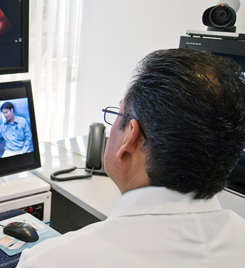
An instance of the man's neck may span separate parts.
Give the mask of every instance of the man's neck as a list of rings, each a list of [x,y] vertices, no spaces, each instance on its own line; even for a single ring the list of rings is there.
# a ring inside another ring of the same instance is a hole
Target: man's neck
[[[10,125],[14,124],[15,119],[15,115],[12,119],[8,120],[9,124],[12,124]]]

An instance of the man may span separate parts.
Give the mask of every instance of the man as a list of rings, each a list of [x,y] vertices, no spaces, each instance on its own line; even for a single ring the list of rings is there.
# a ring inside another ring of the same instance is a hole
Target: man
[[[25,118],[15,115],[14,108],[13,104],[10,102],[6,102],[1,106],[1,110],[6,120],[1,124],[0,129],[0,140],[4,141],[4,152],[2,157],[6,157],[14,155],[21,154],[25,153],[31,150],[32,142],[32,135],[28,124]]]
[[[227,177],[239,158],[244,147],[245,133],[245,96],[244,77],[241,73],[241,68],[230,60],[190,50],[177,49],[168,51],[161,50],[150,54],[139,64],[138,71],[117,113],[109,108],[104,110],[106,122],[113,123],[104,158],[106,172],[119,188],[122,195],[113,208],[107,220],[86,227],[82,229],[42,243],[32,249],[23,251],[18,268],[29,267],[143,267],[196,267],[200,268],[205,267],[240,267],[244,266],[245,230],[245,221],[230,210],[222,210],[215,194],[223,189]],[[117,115],[114,124],[107,116]]]

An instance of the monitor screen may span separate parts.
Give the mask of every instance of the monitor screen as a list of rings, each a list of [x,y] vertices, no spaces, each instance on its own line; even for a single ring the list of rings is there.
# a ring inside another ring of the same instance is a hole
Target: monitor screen
[[[29,0],[0,0],[0,60],[0,74],[6,74],[28,72],[28,51],[29,43],[28,45],[29,29]]]
[[[237,62],[242,68],[245,73],[245,42],[232,39],[205,38],[185,36],[181,36],[179,48],[187,48],[196,50],[201,51],[206,51],[211,53],[215,55],[227,57],[231,58]],[[245,150],[243,155],[231,173],[227,180],[227,188],[240,194],[245,195]]]
[[[0,105],[1,109],[0,118],[0,176],[8,175],[23,171],[34,169],[41,166],[35,118],[34,107],[30,80],[24,81],[0,83]]]

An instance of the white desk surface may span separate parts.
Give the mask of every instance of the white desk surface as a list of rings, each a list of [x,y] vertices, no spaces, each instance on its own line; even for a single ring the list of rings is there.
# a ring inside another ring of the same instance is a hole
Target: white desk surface
[[[47,182],[50,183],[52,188],[76,204],[101,220],[103,220],[107,218],[114,204],[120,196],[121,194],[117,187],[111,179],[105,176],[94,175],[90,178],[68,181],[59,182],[51,180],[50,177],[51,173],[60,170],[70,168],[74,166],[81,167],[85,167],[85,157],[75,153],[74,151],[83,155],[86,156],[87,137],[76,137],[76,138],[64,140],[65,141],[58,142],[59,146],[47,143],[39,143],[42,167],[33,171],[32,172]],[[73,172],[64,176],[83,174],[86,172],[82,169],[78,169]]]
[[[4,202],[10,200],[43,192],[50,190],[50,185],[39,178],[32,173],[28,171],[27,172],[23,172],[7,176],[1,177],[0,180],[0,202]]]

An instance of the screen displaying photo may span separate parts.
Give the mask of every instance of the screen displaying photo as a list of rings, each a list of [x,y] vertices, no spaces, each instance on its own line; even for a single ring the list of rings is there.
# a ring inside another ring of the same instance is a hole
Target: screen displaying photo
[[[29,60],[29,0],[0,0],[0,61],[0,74],[7,74],[28,72]]]
[[[17,0],[1,0],[0,3],[0,51],[1,49],[0,58],[0,68],[17,66],[21,66],[22,62],[22,35],[21,28],[22,24],[21,17],[21,1]]]
[[[0,83],[0,176],[5,176],[28,170],[32,170],[41,166],[37,134],[35,116],[31,82],[29,79],[24,81],[8,82]]]
[[[21,98],[19,99],[12,99],[8,100],[0,101],[1,112],[0,121],[0,156],[2,158],[20,154],[29,153],[33,151],[33,147],[32,134],[30,122],[30,115],[28,103],[28,98]]]

